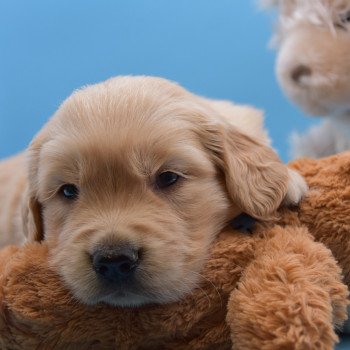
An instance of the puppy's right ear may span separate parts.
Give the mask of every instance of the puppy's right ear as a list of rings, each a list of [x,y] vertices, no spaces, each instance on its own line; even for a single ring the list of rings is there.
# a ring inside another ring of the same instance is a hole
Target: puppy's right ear
[[[22,205],[22,220],[24,233],[28,241],[32,242],[35,241],[40,241],[44,238],[43,234],[42,215],[41,205],[37,198],[27,193],[24,197]]]
[[[28,241],[40,241],[44,239],[42,216],[42,207],[38,197],[38,168],[41,148],[47,138],[45,130],[42,130],[33,140],[27,151],[27,187],[23,198],[22,207],[22,219],[23,229]]]

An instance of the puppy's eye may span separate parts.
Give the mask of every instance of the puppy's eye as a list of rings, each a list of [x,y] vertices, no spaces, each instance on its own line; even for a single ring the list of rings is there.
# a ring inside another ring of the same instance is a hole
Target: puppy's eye
[[[179,180],[180,176],[179,175],[175,173],[170,171],[167,171],[162,173],[157,176],[156,183],[157,187],[161,189],[169,187],[176,183]]]
[[[75,200],[78,196],[79,192],[78,187],[72,184],[65,184],[60,188],[59,193],[63,195],[62,196],[70,200]]]

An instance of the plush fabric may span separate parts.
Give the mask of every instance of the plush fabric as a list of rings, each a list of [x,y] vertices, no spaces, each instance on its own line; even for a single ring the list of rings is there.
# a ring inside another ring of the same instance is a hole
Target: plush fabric
[[[348,28],[349,22],[350,4],[349,0],[259,0],[262,4],[268,7],[275,7],[275,17],[276,21],[274,37],[273,41],[277,50],[276,65],[275,70],[277,79],[282,90],[289,99],[307,115],[322,116],[323,120],[302,133],[294,132],[291,139],[291,152],[293,157],[304,157],[319,158],[350,150],[350,62],[348,58],[350,54],[350,37]]]
[[[333,157],[319,160],[298,160],[290,165],[305,176],[310,186],[310,192],[299,208],[282,209],[278,223],[257,224],[252,233],[244,233],[228,228],[222,233],[213,246],[211,257],[207,262],[203,273],[203,283],[182,301],[167,305],[152,305],[138,309],[116,308],[107,305],[85,306],[74,300],[55,272],[48,268],[48,251],[45,243],[29,244],[20,248],[11,246],[0,251],[0,348],[5,349],[176,349],[332,349],[338,339],[333,327],[340,326],[345,319],[350,275],[349,269],[350,201],[350,153],[345,153]]]

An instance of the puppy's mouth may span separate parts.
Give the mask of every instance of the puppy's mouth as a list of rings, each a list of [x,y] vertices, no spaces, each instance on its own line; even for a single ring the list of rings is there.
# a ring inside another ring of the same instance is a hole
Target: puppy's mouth
[[[117,282],[115,281],[107,281],[97,277],[98,285],[98,289],[96,294],[95,303],[106,303],[110,305],[122,307],[138,307],[151,304],[155,304],[161,302],[160,293],[155,293],[151,291],[149,287],[142,282],[143,280],[136,271],[134,276],[131,278]]]
[[[117,290],[115,291],[103,291],[98,297],[98,302],[106,303],[110,305],[122,307],[138,307],[155,303],[154,299],[140,292],[131,291],[125,290]]]
[[[98,245],[93,252],[89,254],[91,266],[94,272],[98,286],[98,290],[96,298],[97,302],[105,302],[112,305],[119,306],[139,306],[143,304],[155,302],[156,297],[148,292],[148,288],[144,286],[143,270],[142,266],[143,256],[143,251],[134,245],[126,243],[116,245]]]
[[[200,280],[200,275],[183,259],[175,259],[171,256],[161,253],[153,247],[143,245],[141,246],[134,242],[130,243],[112,239],[102,240],[93,244],[86,250],[81,250],[81,254],[72,256],[76,259],[69,260],[66,255],[56,255],[60,258],[52,262],[61,266],[61,273],[63,278],[72,291],[75,298],[88,305],[94,305],[102,303],[118,307],[143,307],[149,305],[170,303],[178,300],[192,290]]]

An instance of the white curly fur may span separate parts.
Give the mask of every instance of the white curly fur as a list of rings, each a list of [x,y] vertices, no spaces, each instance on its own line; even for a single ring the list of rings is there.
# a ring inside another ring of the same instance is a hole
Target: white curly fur
[[[317,158],[350,149],[350,6],[350,0],[261,0],[260,5],[265,8],[275,7],[278,12],[277,24],[273,40],[279,51],[276,66],[276,73],[281,86],[288,97],[308,114],[329,117],[322,124],[311,129],[303,135],[295,134],[291,137],[293,152],[293,156],[306,156]],[[299,67],[299,74],[295,74]]]
[[[277,7],[279,12],[278,25],[273,42],[279,43],[284,35],[296,25],[303,23],[309,23],[318,26],[325,26],[334,33],[336,26],[342,26],[342,15],[345,15],[350,9],[350,0],[261,0],[260,4],[262,8],[266,8]]]

